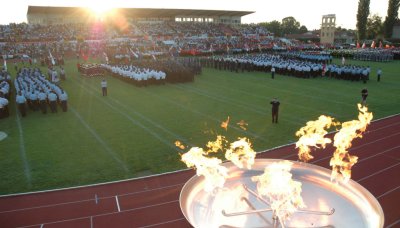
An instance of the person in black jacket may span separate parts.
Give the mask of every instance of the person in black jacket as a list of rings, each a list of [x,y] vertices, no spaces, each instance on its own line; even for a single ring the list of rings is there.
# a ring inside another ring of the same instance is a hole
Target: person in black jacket
[[[279,107],[280,103],[277,98],[274,98],[270,103],[272,106],[272,123],[278,123],[278,119]]]

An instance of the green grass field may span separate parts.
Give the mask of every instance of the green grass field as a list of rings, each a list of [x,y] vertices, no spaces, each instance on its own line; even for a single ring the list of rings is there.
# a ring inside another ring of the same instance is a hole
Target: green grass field
[[[76,72],[76,60],[69,60],[66,65],[67,79],[61,84],[69,96],[69,111],[55,114],[29,111],[27,117],[23,118],[16,115],[15,96],[12,97],[10,118],[0,120],[0,130],[8,134],[7,138],[0,142],[0,194],[6,194],[91,184],[171,171],[185,168],[178,154],[184,152],[175,147],[174,142],[180,139],[185,145],[203,147],[207,141],[215,139],[215,134],[223,134],[231,141],[244,136],[250,138],[256,152],[296,141],[295,132],[309,120],[315,119],[322,114],[330,115],[341,121],[355,119],[358,113],[356,105],[361,99],[360,91],[365,85],[360,82],[355,82],[325,79],[311,79],[307,80],[278,75],[273,81],[267,73],[233,73],[211,69],[203,69],[203,74],[195,78],[195,83],[179,84],[169,84],[139,88],[107,76],[109,96],[102,98],[100,84],[101,78],[83,78]],[[400,112],[400,62],[378,63],[354,62],[359,65],[371,64],[372,70],[371,80],[366,85],[369,91],[368,104],[376,119]],[[271,123],[271,108],[269,103],[272,97],[278,97],[281,102],[279,124],[275,125]],[[221,128],[220,123],[230,115],[230,124],[227,131]],[[380,66],[383,70],[382,82],[376,82],[376,69]],[[236,123],[244,119],[248,124],[247,131],[241,130]]]

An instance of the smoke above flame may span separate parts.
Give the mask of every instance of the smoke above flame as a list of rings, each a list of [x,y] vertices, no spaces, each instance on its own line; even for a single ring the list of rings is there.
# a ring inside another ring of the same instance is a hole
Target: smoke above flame
[[[257,190],[260,195],[265,196],[269,200],[271,208],[279,219],[280,222],[283,228],[284,226],[284,221],[289,218],[292,214],[300,208],[304,208],[305,205],[301,196],[302,186],[301,182],[295,181],[292,179],[292,175],[290,172],[293,163],[289,161],[285,160],[286,161],[275,162],[265,168],[263,175],[252,177],[252,181],[257,182]]]
[[[358,160],[358,157],[349,154],[348,150],[352,145],[353,139],[358,138],[362,138],[362,134],[370,123],[373,117],[372,113],[368,112],[368,108],[359,104],[358,105],[359,113],[358,120],[354,120],[342,123],[342,126],[338,133],[335,134],[334,139],[334,146],[336,149],[330,161],[330,165],[332,168],[331,180],[336,182],[340,180],[347,182],[351,177],[351,169]]]
[[[320,148],[320,147],[325,148],[327,144],[331,143],[333,140],[323,137],[328,133],[327,131],[332,125],[335,126],[341,123],[334,122],[334,118],[325,115],[321,115],[318,120],[312,121],[307,122],[306,125],[296,132],[296,136],[300,138],[296,144],[296,148],[299,148],[298,156],[301,161],[307,162],[315,157],[311,156],[311,147]]]

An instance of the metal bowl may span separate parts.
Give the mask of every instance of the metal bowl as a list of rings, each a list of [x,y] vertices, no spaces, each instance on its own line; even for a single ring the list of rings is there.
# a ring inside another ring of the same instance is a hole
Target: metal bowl
[[[335,184],[330,181],[330,170],[314,165],[306,163],[291,161],[293,163],[291,172],[294,180],[302,182],[302,196],[307,210],[314,211],[325,211],[336,210],[332,215],[327,215],[303,213],[294,213],[285,223],[285,227],[304,227],[373,228],[382,228],[384,224],[384,215],[381,206],[372,194],[359,184],[352,180],[345,184]],[[269,207],[246,190],[244,186],[256,192],[256,183],[252,181],[250,177],[261,175],[264,171],[265,167],[274,162],[283,161],[278,159],[257,159],[251,170],[241,169],[229,162],[223,165],[228,168],[229,177],[225,183],[224,188],[216,190],[210,193],[203,190],[204,182],[204,176],[193,176],[182,188],[180,196],[180,206],[184,215],[191,225],[195,227],[204,227],[208,228],[215,227],[277,227],[276,222],[272,217],[272,212],[262,212],[236,216],[226,216],[222,212],[234,213],[238,211],[244,211],[264,209]]]

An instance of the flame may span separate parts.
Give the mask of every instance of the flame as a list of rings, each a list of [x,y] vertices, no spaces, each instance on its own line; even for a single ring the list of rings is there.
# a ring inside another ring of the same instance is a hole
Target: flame
[[[234,142],[230,144],[230,149],[227,150],[225,154],[226,159],[227,159],[231,161],[237,166],[242,169],[245,165],[247,169],[251,169],[251,167],[254,163],[256,152],[251,148],[251,144],[249,140],[248,139],[244,137],[245,138],[239,138],[239,140]]]
[[[209,141],[206,146],[208,150],[207,149],[207,153],[214,152],[212,153],[216,153],[220,150],[222,151],[225,146],[227,142],[227,141],[224,136],[218,135],[216,141]]]
[[[227,120],[222,122],[220,126],[222,127],[220,128],[224,128],[227,132],[228,124],[229,126],[230,117],[228,116]]]
[[[247,130],[248,122],[247,124],[244,120],[240,120],[237,124],[242,130]]]
[[[366,129],[373,117],[372,113],[368,112],[368,108],[358,104],[359,113],[358,120],[354,120],[342,123],[342,127],[339,132],[335,134],[334,139],[334,145],[336,149],[330,161],[330,166],[332,166],[332,170],[331,179],[337,181],[341,179],[346,183],[351,177],[351,169],[353,165],[357,162],[358,158],[357,156],[349,155],[348,150],[352,145],[351,143],[353,139],[358,138],[362,138],[362,134]]]
[[[225,182],[225,180],[228,176],[227,171],[227,167],[221,166],[222,160],[214,157],[212,158],[206,157],[207,153],[201,148],[197,147],[192,147],[188,152],[182,155],[182,160],[189,168],[194,167],[196,168],[196,174],[199,176],[204,176],[205,178],[204,190],[208,192],[212,192],[216,188],[222,188]]]
[[[339,123],[334,122],[334,118],[328,116],[322,115],[317,119],[319,120],[311,121],[307,122],[306,125],[296,132],[296,136],[300,138],[296,144],[296,148],[299,148],[298,156],[301,161],[307,162],[314,158],[311,154],[311,147],[321,148],[319,147],[325,148],[326,144],[333,142],[328,138],[323,137],[328,133],[326,129],[330,129],[331,125],[337,126]]]
[[[177,140],[176,142],[175,140],[175,146],[183,150],[184,148],[185,150],[185,147],[181,142]]]
[[[271,208],[279,219],[280,222],[283,228],[284,226],[284,221],[290,217],[298,208],[304,208],[305,205],[301,196],[302,186],[301,182],[295,181],[292,179],[292,175],[290,172],[293,163],[289,161],[285,160],[280,162],[275,162],[265,168],[265,170],[263,174],[259,176],[253,176],[252,179],[254,182],[258,182],[257,187],[258,193],[262,195],[267,197],[270,203]]]

